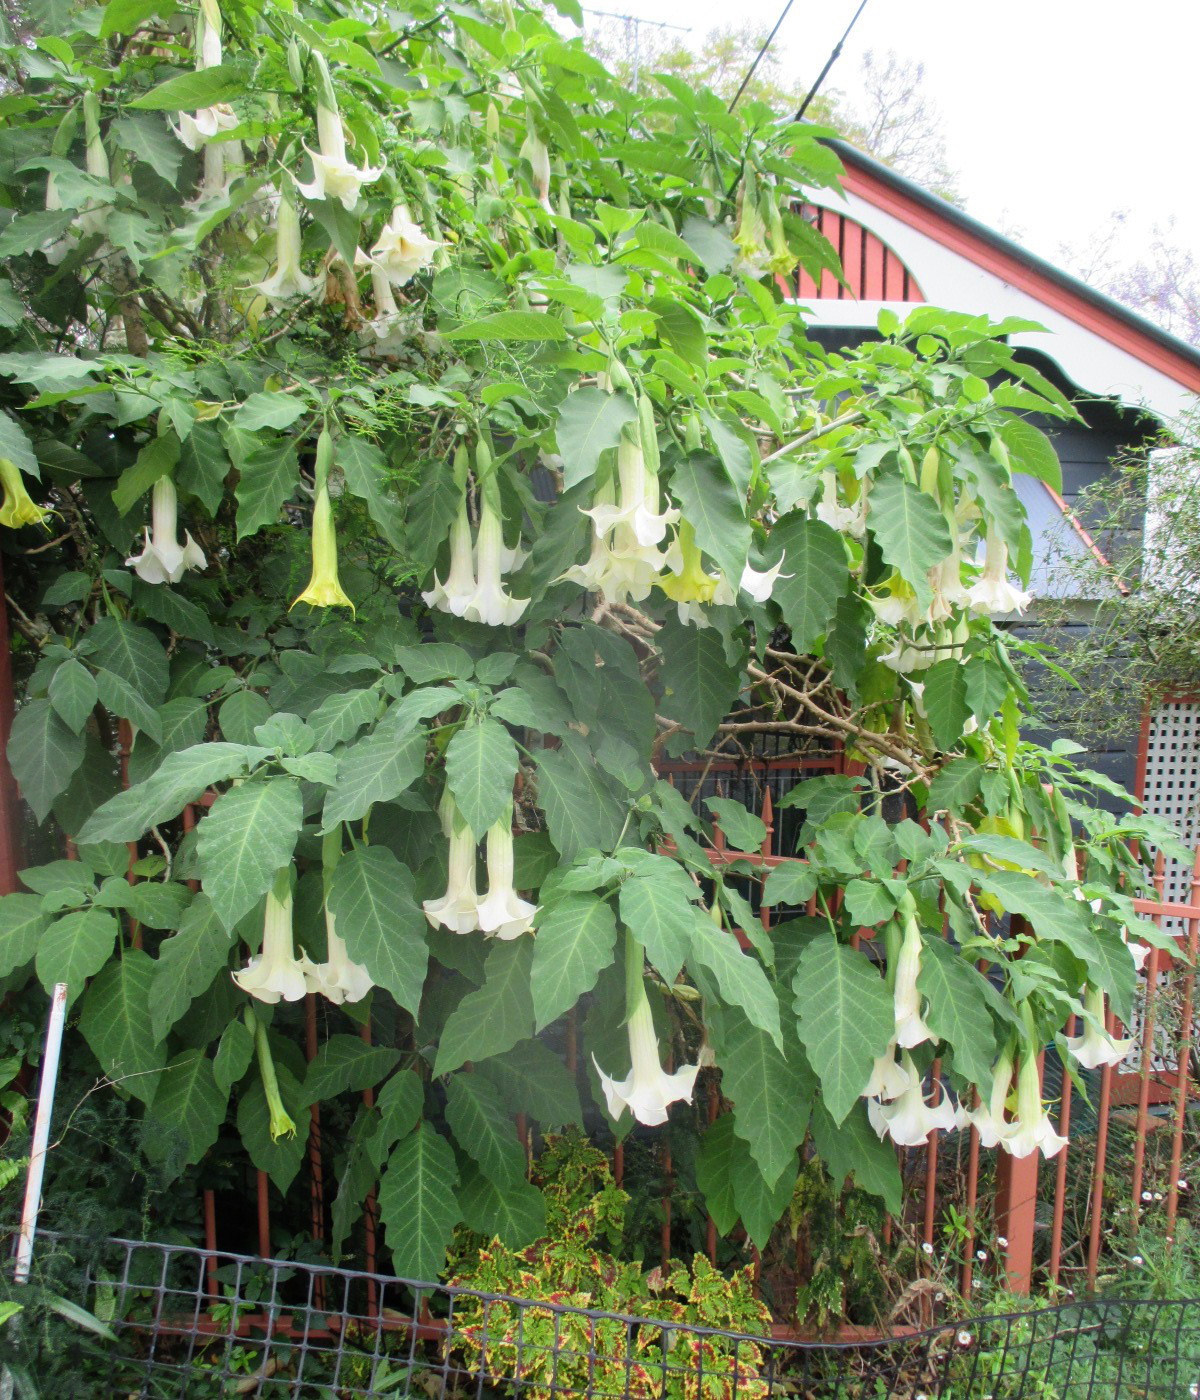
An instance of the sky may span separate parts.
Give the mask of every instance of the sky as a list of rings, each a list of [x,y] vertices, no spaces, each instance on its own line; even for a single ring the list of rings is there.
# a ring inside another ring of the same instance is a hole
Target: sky
[[[1115,249],[1123,259],[1136,255],[1155,227],[1174,219],[1174,242],[1200,248],[1200,187],[1194,156],[1197,75],[1200,68],[1200,3],[1188,0],[1018,0],[870,0],[826,83],[853,99],[860,60],[868,48],[924,62],[927,94],[939,110],[947,154],[968,212],[1056,262],[1062,244],[1083,249],[1108,227],[1115,211],[1127,211]],[[794,0],[775,42],[785,75],[812,83],[851,17],[859,0]],[[768,33],[785,0],[594,0],[600,8],[690,27],[684,42],[698,44],[709,29],[750,20]]]

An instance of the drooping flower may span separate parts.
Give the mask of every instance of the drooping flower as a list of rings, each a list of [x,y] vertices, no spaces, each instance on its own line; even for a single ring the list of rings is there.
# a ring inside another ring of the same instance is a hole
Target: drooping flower
[[[933,591],[933,599],[927,614],[929,621],[936,623],[946,621],[954,614],[955,609],[968,604],[970,593],[961,576],[961,549],[957,529],[951,521],[950,530],[953,543],[951,553],[939,564],[930,569],[928,577]]]
[[[868,1118],[880,1139],[887,1135],[898,1146],[919,1146],[925,1144],[931,1132],[939,1129],[949,1131],[955,1126],[954,1109],[943,1088],[941,1100],[935,1107],[926,1102],[923,1079],[906,1051],[901,1058],[902,1067],[910,1080],[908,1087],[890,1102],[882,1103],[875,1099],[868,1099]]]
[[[591,518],[597,534],[606,534],[622,526],[628,527],[628,539],[613,539],[613,547],[618,552],[624,549],[659,545],[665,537],[669,526],[679,520],[679,511],[675,509],[659,510],[659,485],[657,471],[648,468],[639,433],[636,438],[626,433],[621,436],[617,451],[618,483],[618,500],[616,504],[602,502],[582,512]]]
[[[897,1042],[892,1041],[884,1055],[877,1057],[874,1062],[871,1076],[861,1096],[870,1099],[893,1100],[912,1087],[912,1076],[903,1063],[897,1059]]]
[[[327,485],[322,485],[316,493],[312,526],[312,570],[309,582],[304,591],[291,604],[292,608],[303,601],[313,607],[345,606],[355,613],[355,605],[342,588],[338,574],[337,542],[331,503]]]
[[[519,154],[530,164],[534,195],[547,213],[553,214],[554,210],[549,197],[551,174],[550,158],[548,147],[537,131],[531,115],[527,115],[527,133]]]
[[[429,238],[411,218],[406,207],[398,204],[371,251],[372,263],[381,269],[392,286],[399,288],[406,286],[416,275],[431,263],[441,244],[438,240]]]
[[[781,555],[781,559],[768,569],[760,571],[748,563],[744,567],[739,583],[739,589],[744,592],[755,602],[761,604],[767,602],[772,595],[774,587],[780,577],[789,578],[793,575],[781,575],[784,560]]]
[[[448,789],[443,798],[442,809],[443,827],[450,826],[447,893],[440,899],[423,901],[423,910],[432,927],[441,926],[454,933],[468,933],[479,929],[479,899],[476,886],[476,868],[477,852],[475,838],[469,826],[463,821]]]
[[[968,591],[969,608],[978,615],[1005,615],[1023,613],[1031,600],[1031,594],[1012,585],[1008,579],[1008,548],[995,531],[989,528],[986,535],[984,569],[981,577]]]
[[[881,622],[891,626],[907,624],[911,627],[919,626],[925,617],[914,591],[897,573],[893,573],[879,593],[868,593],[867,599],[877,619]]]
[[[502,940],[514,939],[531,930],[537,907],[521,898],[514,889],[514,847],[510,810],[488,830],[486,841],[488,892],[478,905],[478,926],[483,932]]]
[[[850,506],[841,505],[838,501],[838,476],[835,470],[822,471],[822,497],[815,507],[815,513],[818,519],[840,533],[847,533],[858,539],[866,533],[866,492],[862,490],[856,503]]]
[[[988,1149],[1006,1143],[1013,1130],[1013,1125],[1004,1118],[1005,1106],[1011,1088],[1013,1063],[1011,1053],[1007,1048],[997,1060],[992,1072],[992,1085],[988,1099],[972,1109],[967,1107],[961,1099],[955,1119],[959,1127],[972,1126],[977,1130],[981,1147]]]
[[[733,272],[754,280],[762,277],[768,269],[770,256],[766,247],[766,229],[758,201],[756,177],[752,169],[747,169],[739,193],[739,220],[733,239],[737,252],[733,265]]]
[[[3,490],[3,499],[0,505],[0,525],[13,529],[32,524],[45,526],[47,513],[35,503],[29,495],[19,468],[10,458],[0,457],[0,486]]]
[[[1117,1040],[1108,1030],[1103,991],[1089,985],[1084,994],[1085,1021],[1083,1035],[1066,1038],[1066,1047],[1083,1068],[1090,1069],[1118,1064],[1127,1057],[1134,1044],[1132,1039]]]
[[[1037,1054],[1027,1045],[1023,1052],[1017,1078],[1017,1111],[1004,1145],[1011,1155],[1018,1158],[1028,1156],[1040,1149],[1045,1158],[1052,1157],[1068,1144],[1068,1139],[1057,1134],[1042,1101]]]
[[[1121,935],[1134,963],[1135,971],[1139,973],[1143,971],[1151,950],[1149,945],[1138,941],[1131,941],[1127,929],[1121,929]]]
[[[265,280],[257,284],[258,290],[272,302],[280,303],[301,297],[311,297],[316,290],[317,280],[304,274],[301,267],[301,226],[290,181],[285,181],[281,189],[275,229],[276,255],[275,271]]]
[[[289,870],[280,870],[266,898],[262,946],[259,954],[251,957],[246,967],[232,973],[233,979],[241,989],[257,999],[270,1004],[299,1000],[307,992],[306,970],[313,966],[305,954],[299,960],[295,955],[292,924],[293,902]]]
[[[189,150],[196,151],[238,125],[240,121],[227,104],[214,104],[191,113],[181,112],[179,125],[172,128],[178,138]],[[201,0],[196,26],[195,43],[195,68],[197,72],[219,66],[223,59],[221,35],[222,18],[216,0]]]
[[[903,1049],[909,1049],[936,1038],[922,1019],[921,1010],[922,998],[917,986],[923,942],[915,910],[907,909],[903,917],[903,935],[897,959],[894,985],[895,1041]]]
[[[100,124],[100,109],[99,98],[95,92],[86,92],[82,104],[86,139],[85,162],[87,173],[96,179],[108,184],[111,178],[110,163],[104,146]],[[78,228],[81,236],[102,235],[106,232],[111,206],[107,204],[92,204],[78,215]]]
[[[283,1104],[265,1025],[247,1009],[246,1019],[253,1036],[264,1092],[269,1114],[269,1132],[273,1143],[282,1138],[293,1138],[296,1134],[296,1125]]]
[[[476,586],[471,531],[465,494],[450,532],[450,566],[444,584],[435,573],[433,589],[421,592],[426,605],[462,617],[475,596]]]
[[[627,935],[626,953],[627,1009],[627,1031],[631,1060],[631,1072],[620,1082],[606,1074],[593,1056],[610,1115],[615,1122],[627,1108],[637,1121],[650,1127],[667,1122],[669,1105],[676,1101],[690,1101],[699,1068],[699,1064],[687,1065],[670,1074],[662,1069],[650,1005],[643,980],[643,951],[631,935]]]
[[[319,84],[317,100],[318,152],[305,146],[313,164],[313,179],[306,184],[299,184],[298,188],[305,198],[313,200],[338,199],[347,211],[352,212],[358,203],[361,187],[380,179],[386,168],[383,164],[377,168],[353,166],[347,159],[345,132],[325,58],[315,50],[312,56],[318,72]]]
[[[475,556],[476,574],[475,589],[466,602],[461,615],[467,620],[491,626],[511,626],[518,622],[528,607],[530,598],[516,599],[505,591],[502,567],[503,527],[495,478],[489,475],[481,484],[481,504]]]
[[[56,237],[48,239],[41,245],[41,251],[51,265],[57,266],[65,259],[72,246],[72,239],[66,234],[61,234]],[[47,177],[44,201],[45,211],[49,213],[62,211],[62,204],[54,174],[50,172]]]
[[[132,566],[142,580],[151,584],[178,583],[187,570],[203,570],[207,563],[205,555],[186,530],[182,546],[178,541],[178,501],[176,488],[172,478],[164,476],[155,481],[152,491],[150,528],[143,531],[144,547],[140,554],[126,559],[126,564]]]
[[[322,963],[307,963],[304,969],[308,990],[321,995],[334,1004],[353,1003],[362,1000],[374,985],[366,967],[350,959],[345,942],[336,932],[334,916],[326,904],[325,917],[327,948],[327,960]]]
[[[696,543],[694,529],[686,519],[680,523],[677,539],[666,555],[667,572],[660,574],[655,581],[658,588],[676,604],[681,623],[706,626],[705,605],[713,602],[722,581],[719,576],[705,572],[701,551]],[[733,592],[726,586],[725,593]]]

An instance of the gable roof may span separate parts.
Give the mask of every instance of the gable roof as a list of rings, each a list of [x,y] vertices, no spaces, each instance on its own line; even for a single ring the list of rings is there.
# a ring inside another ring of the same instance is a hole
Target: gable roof
[[[1038,256],[842,140],[827,141],[846,167],[841,182],[851,207],[870,206],[1021,293],[1163,376],[1187,393],[1200,394],[1200,350]],[[924,285],[925,295],[935,303],[940,299],[937,286]]]

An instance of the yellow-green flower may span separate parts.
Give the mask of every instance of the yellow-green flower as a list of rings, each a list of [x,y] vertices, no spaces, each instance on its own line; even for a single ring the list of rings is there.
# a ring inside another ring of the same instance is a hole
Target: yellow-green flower
[[[318,469],[318,481],[312,527],[312,573],[308,585],[291,606],[304,601],[313,607],[345,606],[355,613],[355,605],[343,590],[338,577],[337,543],[333,520],[332,506],[323,473]]]
[[[676,603],[711,603],[720,581],[718,576],[708,574],[704,569],[701,552],[696,543],[693,527],[685,520],[680,523],[677,550],[670,551],[669,560],[673,571],[660,577],[658,587]]]
[[[253,1034],[264,1092],[269,1112],[269,1131],[273,1143],[283,1137],[291,1138],[296,1136],[296,1125],[283,1104],[265,1025],[248,1010],[246,1014],[246,1021]]]
[[[3,488],[3,500],[0,504],[0,524],[12,529],[31,524],[45,525],[47,512],[36,505],[27,492],[20,470],[13,461],[7,458],[0,458],[0,484]]]

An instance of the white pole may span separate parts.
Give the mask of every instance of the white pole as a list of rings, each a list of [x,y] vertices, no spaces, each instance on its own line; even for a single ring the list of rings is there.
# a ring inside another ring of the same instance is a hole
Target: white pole
[[[21,1284],[29,1280],[34,1238],[41,1201],[42,1186],[64,1027],[68,985],[59,982],[54,988],[46,1037],[30,1158],[13,1281]]]

